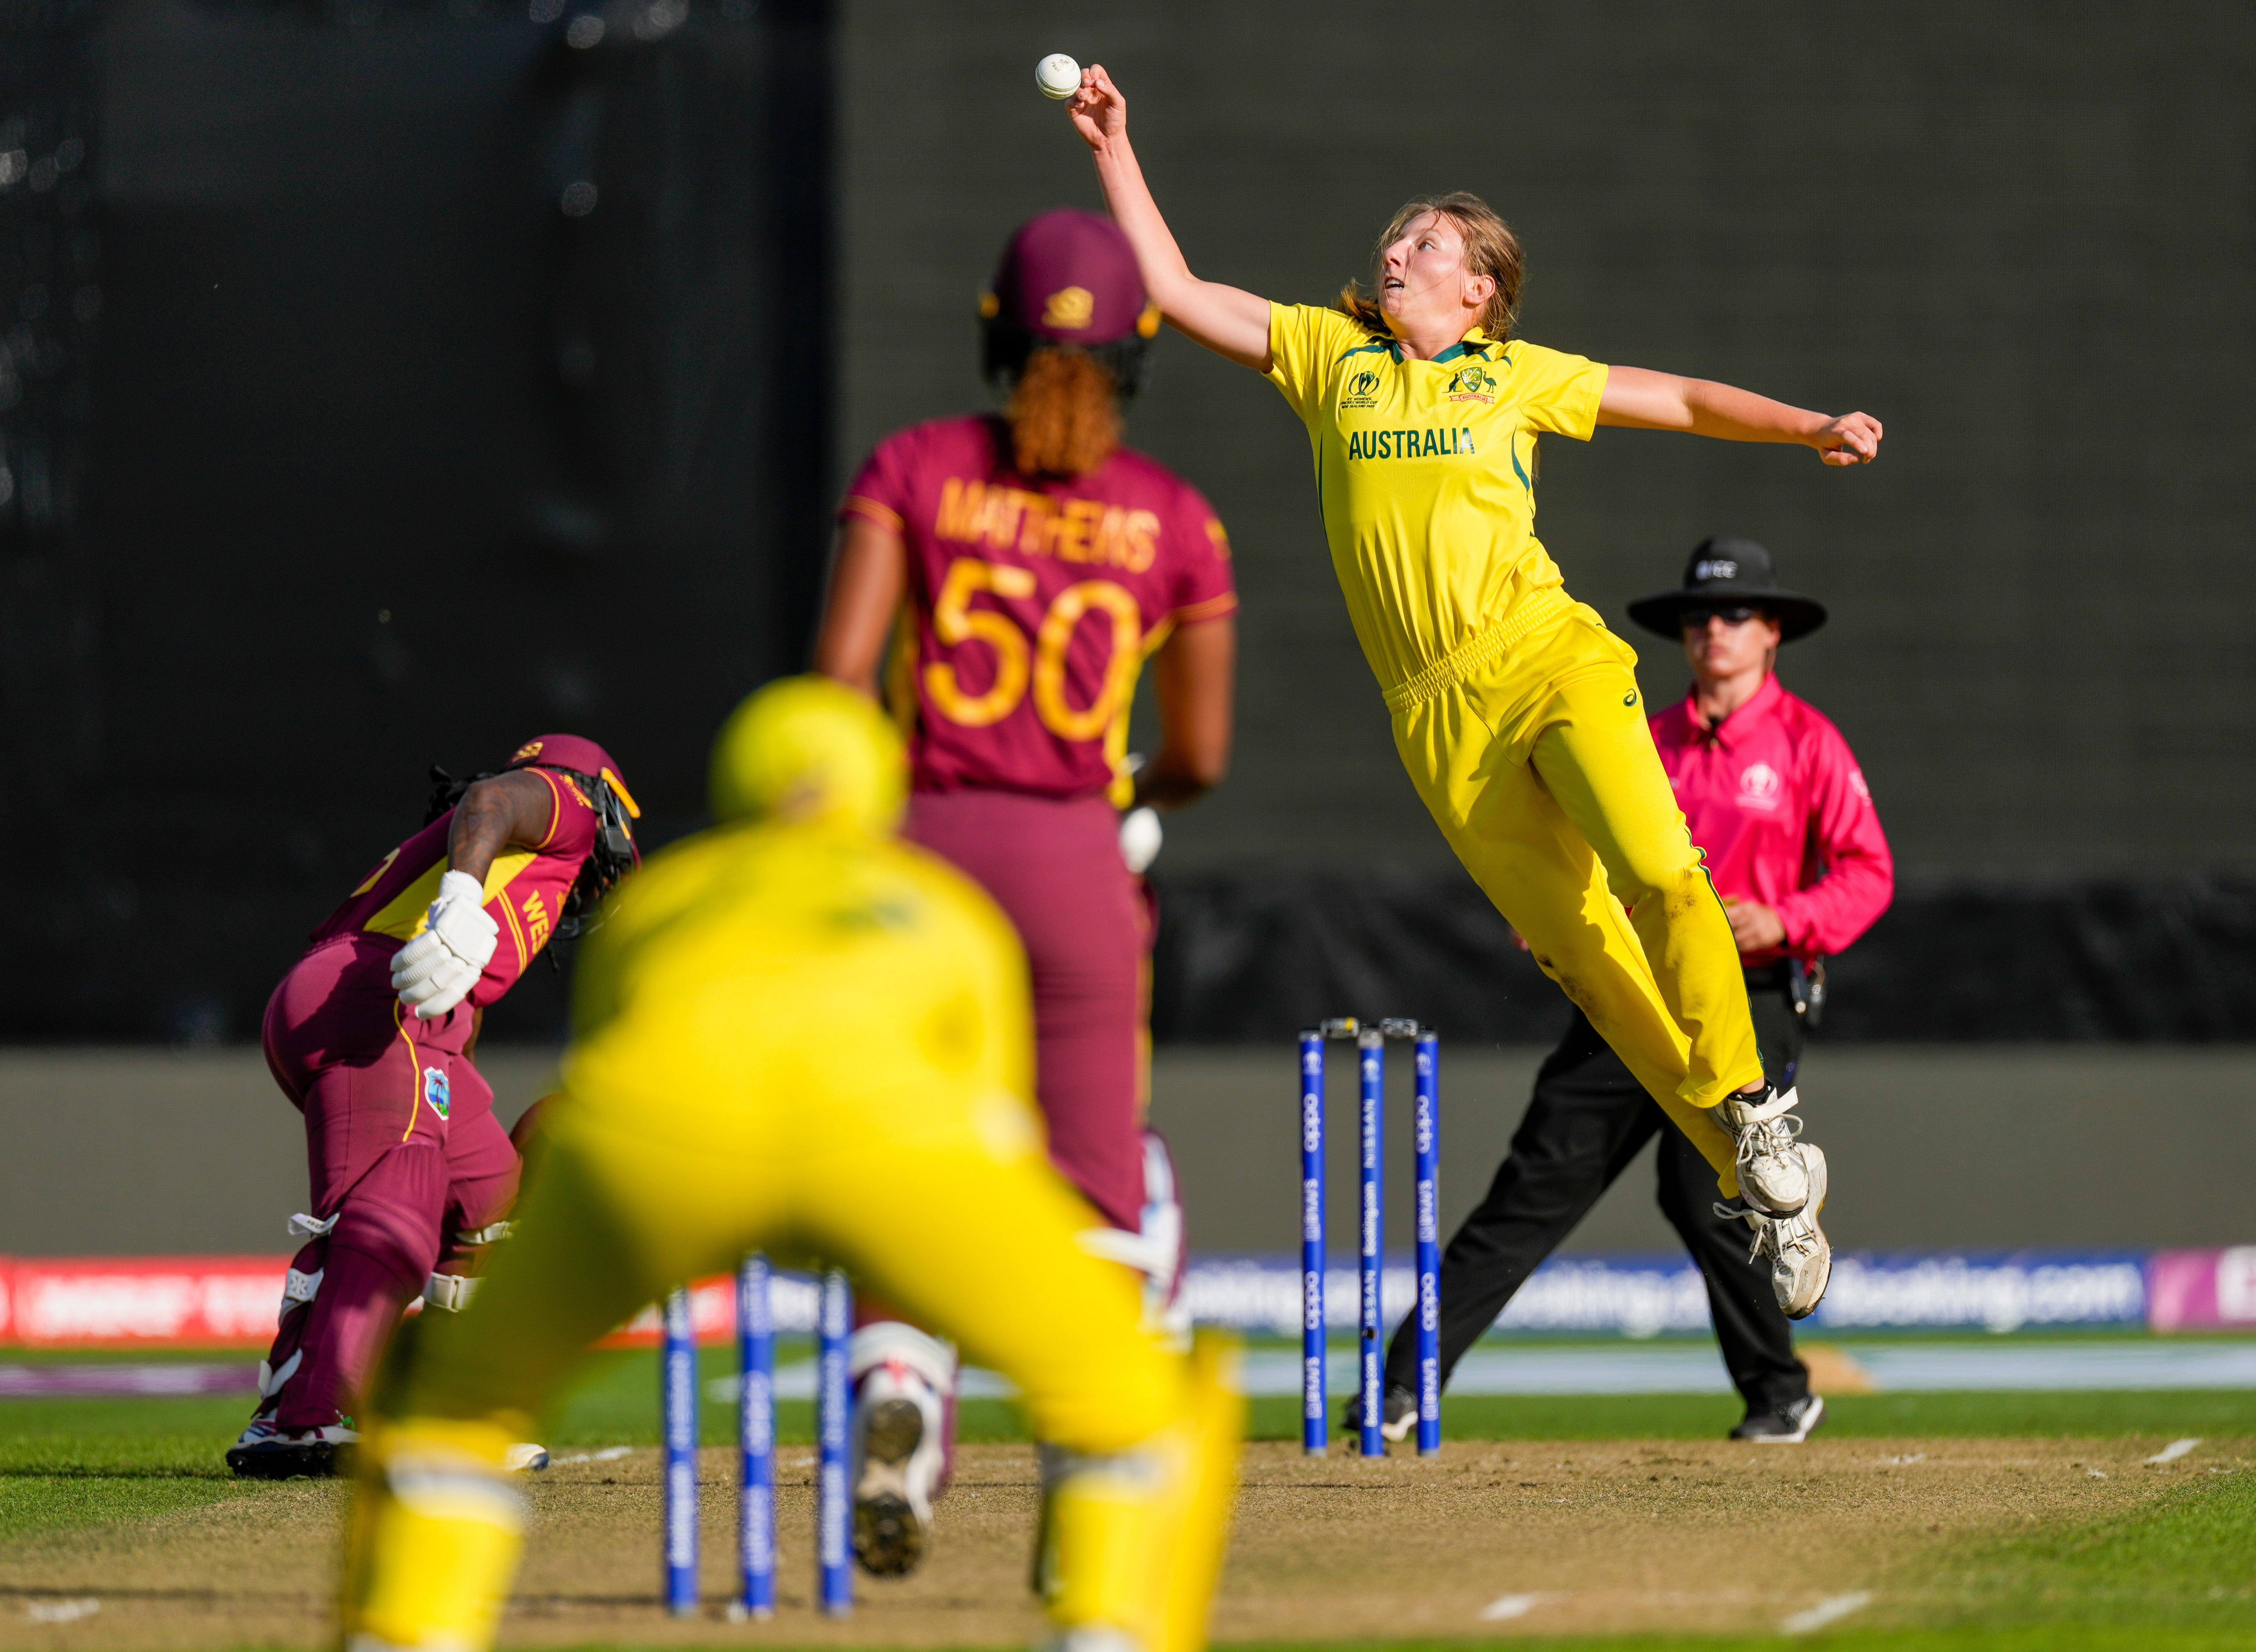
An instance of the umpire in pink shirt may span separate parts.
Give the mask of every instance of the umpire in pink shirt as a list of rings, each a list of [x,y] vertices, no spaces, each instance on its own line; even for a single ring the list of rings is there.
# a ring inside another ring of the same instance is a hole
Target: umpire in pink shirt
[[[1779,647],[1821,627],[1827,615],[1818,601],[1780,588],[1769,552],[1751,540],[1717,536],[1695,549],[1681,587],[1632,603],[1629,615],[1642,628],[1680,640],[1696,678],[1687,695],[1650,721],[1662,763],[1733,924],[1766,1073],[1780,1089],[1793,1085],[1807,1029],[1822,1005],[1824,958],[1846,947],[1876,921],[1893,895],[1893,861],[1866,784],[1844,738],[1819,711],[1786,690],[1773,672]],[[1451,1239],[1440,1273],[1442,1381],[1535,1268],[1561,1243],[1648,1141],[1658,1137],[1658,1203],[1701,1267],[1725,1366],[1747,1409],[1731,1438],[1789,1444],[1803,1440],[1823,1417],[1764,1269],[1748,1260],[1746,1227],[1714,1201],[1713,1174],[1580,1012],[1539,1072],[1530,1105],[1487,1196]],[[1389,1352],[1386,1433],[1399,1439],[1414,1423],[1414,1341],[1406,1321]]]

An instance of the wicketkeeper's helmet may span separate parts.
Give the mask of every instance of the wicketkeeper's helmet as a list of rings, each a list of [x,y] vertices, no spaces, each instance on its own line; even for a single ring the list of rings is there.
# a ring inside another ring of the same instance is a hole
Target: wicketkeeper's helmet
[[[903,741],[885,714],[870,699],[828,678],[802,675],[773,682],[743,700],[725,723],[714,746],[709,784],[712,811],[720,821],[754,818],[830,824],[875,834],[892,832],[906,803],[907,770]]]

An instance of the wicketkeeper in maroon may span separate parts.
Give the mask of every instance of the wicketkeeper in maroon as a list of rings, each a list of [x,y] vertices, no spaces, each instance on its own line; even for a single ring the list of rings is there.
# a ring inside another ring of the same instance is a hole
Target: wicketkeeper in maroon
[[[482,1248],[502,1236],[518,1187],[521,1156],[492,1114],[492,1093],[471,1061],[483,1009],[505,994],[553,938],[575,932],[604,890],[637,861],[631,820],[638,813],[612,759],[592,741],[547,735],[521,746],[503,771],[457,785],[443,782],[425,827],[384,856],[311,938],[312,946],[272,994],[262,1030],[268,1065],[307,1127],[311,1207],[289,1223],[307,1241],[293,1259],[253,1422],[226,1457],[235,1473],[260,1479],[336,1473],[339,1450],[357,1442],[351,1415],[377,1355],[412,1299],[453,1310],[469,1297]]]
[[[880,442],[849,487],[816,669],[889,702],[909,735],[913,791],[903,836],[942,855],[982,884],[1012,917],[1028,952],[1036,1024],[1037,1091],[1053,1162],[1093,1206],[1091,1248],[1145,1271],[1160,1305],[1170,1296],[1180,1255],[1180,1225],[1164,1144],[1144,1130],[1147,960],[1154,919],[1141,875],[1159,843],[1156,808],[1187,804],[1220,780],[1229,758],[1236,601],[1226,534],[1200,493],[1153,460],[1120,446],[1120,399],[1136,387],[1144,345],[1159,326],[1124,236],[1108,218],[1059,209],[1019,227],[982,303],[988,376],[1012,386],[1004,414],[933,420]],[[857,1492],[857,1553],[878,1574],[907,1571],[924,1552],[930,1500],[944,1475],[945,1408],[954,1383],[952,1353],[913,1328],[873,1314],[855,1338],[864,1479]],[[1150,763],[1134,768],[1127,752],[1130,700],[1145,661],[1153,662],[1161,737]]]

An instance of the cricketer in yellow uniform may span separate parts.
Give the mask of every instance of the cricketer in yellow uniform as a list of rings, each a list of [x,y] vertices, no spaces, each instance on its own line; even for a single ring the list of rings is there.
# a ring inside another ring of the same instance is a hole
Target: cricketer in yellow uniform
[[[1733,936],[1655,752],[1634,677],[1635,653],[1563,589],[1561,574],[1533,533],[1536,441],[1544,433],[1590,438],[1608,375],[1604,365],[1517,340],[1498,345],[1477,328],[1431,361],[1417,360],[1337,309],[1271,305],[1269,376],[1309,429],[1327,539],[1357,637],[1384,692],[1397,749],[1414,783],[1460,860],[1558,983],[1717,1170],[1725,1197],[1738,1194],[1734,1141],[1706,1110],[1763,1077]]]
[[[427,1331],[391,1416],[371,1419],[349,1537],[342,1621],[352,1649],[488,1646],[515,1568],[522,1516],[500,1464],[589,1343],[682,1278],[728,1269],[748,1251],[836,1263],[1020,1385],[1038,1435],[1054,1447],[1040,1571],[1050,1613],[1062,1628],[1115,1632],[1150,1652],[1197,1648],[1223,1549],[1242,1412],[1225,1350],[1209,1341],[1185,1360],[1145,1333],[1138,1279],[1077,1242],[1102,1220],[1047,1164],[1031,1094],[1031,1016],[1024,960],[1010,924],[976,886],[935,858],[890,839],[907,784],[903,748],[879,711],[846,688],[807,678],[770,686],[739,707],[716,747],[713,791],[719,826],[658,854],[614,896],[581,965],[565,1093],[545,1118],[540,1160],[516,1232],[465,1312]]]

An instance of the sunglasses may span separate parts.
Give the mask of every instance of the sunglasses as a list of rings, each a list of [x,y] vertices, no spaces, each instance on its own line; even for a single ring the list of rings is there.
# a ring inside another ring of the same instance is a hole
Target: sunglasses
[[[1763,615],[1763,609],[1748,605],[1688,608],[1680,610],[1680,626],[1688,629],[1703,629],[1710,618],[1721,619],[1727,624],[1735,626],[1746,623]]]

